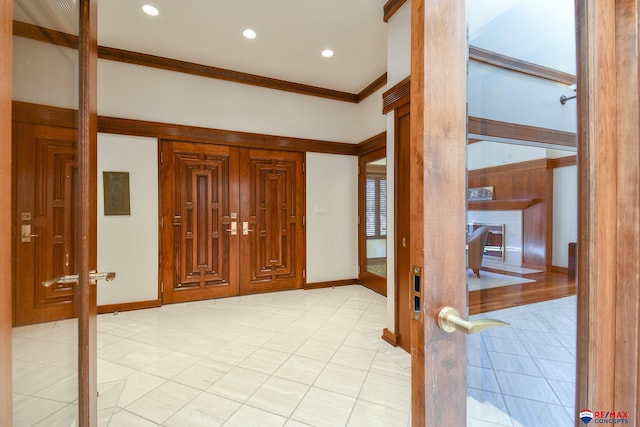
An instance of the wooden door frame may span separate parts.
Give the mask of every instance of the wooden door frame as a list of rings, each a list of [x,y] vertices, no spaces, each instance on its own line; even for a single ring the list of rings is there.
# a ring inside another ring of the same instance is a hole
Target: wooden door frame
[[[80,210],[80,233],[78,275],[78,327],[79,365],[78,372],[79,390],[79,424],[83,426],[96,426],[98,419],[97,396],[97,285],[89,283],[89,271],[97,269],[97,46],[97,22],[98,4],[97,0],[80,0],[79,9],[78,70],[79,74],[78,151]]]
[[[386,157],[386,147],[381,147],[358,156],[358,214],[360,219],[358,226],[358,247],[359,281],[362,285],[379,293],[385,296],[387,295],[387,279],[368,272],[366,268],[367,252],[367,245],[365,228],[366,224],[366,163],[378,159]]]
[[[466,167],[466,70],[467,66],[466,5],[464,0],[412,0],[411,6],[410,178],[411,268],[420,274],[418,289],[414,294],[421,312],[414,314],[411,327],[412,375],[412,422],[414,426],[466,426],[466,339],[462,333],[448,334],[438,328],[436,320],[441,306],[452,306],[465,316],[467,302],[465,257]]]
[[[638,0],[587,0],[577,3],[576,18],[578,49],[578,181],[579,185],[578,294],[576,412],[586,408],[596,411],[627,411],[631,423],[637,421],[640,392],[638,348],[640,305],[639,277],[640,267],[640,206],[640,130],[638,126],[639,103]],[[440,306],[447,304],[466,314],[463,246],[464,215],[465,103],[466,70],[465,1],[413,0],[412,16],[411,129],[412,162],[410,171],[412,184],[412,264],[423,267],[422,309],[411,335],[424,342],[412,349],[412,421],[414,426],[466,425],[466,370],[464,336],[456,333],[448,336],[437,328],[436,319]],[[438,263],[424,263],[428,259],[440,259]],[[581,423],[576,413],[576,427]]]
[[[0,235],[4,236],[0,241],[0,412],[0,420],[12,420],[13,415],[12,386],[12,296],[12,263],[11,259],[12,231],[11,222],[12,206],[12,172],[11,167],[12,105],[12,34],[13,0],[0,0],[0,51],[2,55],[0,62],[0,181]]]
[[[631,424],[638,421],[640,372],[638,354],[640,303],[640,234],[638,228],[640,221],[640,131],[637,118],[640,110],[638,72],[640,57],[636,46],[639,35],[638,0],[617,0],[613,2],[586,0],[577,2],[576,20],[578,55],[578,204],[578,296],[576,409],[628,411]]]

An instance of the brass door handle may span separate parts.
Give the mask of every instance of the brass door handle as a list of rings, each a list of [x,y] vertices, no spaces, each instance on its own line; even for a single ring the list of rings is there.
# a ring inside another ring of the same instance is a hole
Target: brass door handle
[[[243,224],[243,235],[248,235],[249,233],[254,231],[253,229],[249,229],[249,226],[247,221],[244,221]]]
[[[79,279],[79,274],[74,274],[72,275],[65,275],[57,276],[42,282],[42,286],[50,287],[56,283],[62,283],[66,284],[77,283]],[[110,281],[114,280],[116,276],[116,272],[96,272],[94,271],[89,273],[89,277],[91,284],[95,285],[97,280],[103,280]]]
[[[475,334],[485,329],[493,327],[504,326],[511,326],[507,323],[502,321],[491,319],[482,319],[471,321],[466,320],[461,318],[458,311],[451,307],[445,306],[440,311],[438,317],[438,326],[446,332],[449,333],[459,330],[467,334]]]
[[[237,223],[236,221],[232,221],[230,224],[230,229],[227,229],[226,231],[231,233],[232,237],[233,236],[237,235]]]

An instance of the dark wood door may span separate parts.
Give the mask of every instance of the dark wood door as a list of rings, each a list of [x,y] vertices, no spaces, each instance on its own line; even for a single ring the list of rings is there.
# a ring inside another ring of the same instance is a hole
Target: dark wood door
[[[77,272],[74,249],[77,190],[77,132],[72,129],[57,127],[16,123],[13,130],[15,173],[15,219],[14,248],[15,252],[14,313],[14,325],[22,325],[71,318],[76,314],[73,284],[54,284],[49,287],[42,286],[42,282],[56,276],[73,274]]]
[[[303,173],[304,155],[300,153],[265,150],[245,149],[241,151],[240,184],[241,210],[239,229],[240,241],[240,294],[247,294],[270,291],[301,288],[304,284],[305,248],[304,216],[305,200],[304,177]]]
[[[206,144],[171,141],[163,141],[161,147],[161,261],[162,301],[166,303],[207,299],[278,290],[301,288],[304,283],[305,252],[304,247],[304,196],[303,155],[299,153],[244,149]]]
[[[238,208],[238,150],[230,147],[167,141],[162,144],[161,163],[161,216],[161,229],[162,250],[161,277],[163,289],[162,299],[164,303],[196,300],[238,295],[238,238],[232,234],[232,223],[237,222]]]
[[[406,105],[395,110],[395,192],[396,244],[395,258],[396,262],[395,275],[395,287],[396,343],[406,351],[411,352],[411,335],[412,303],[410,250],[411,244],[410,221],[410,179],[409,175],[410,153],[409,149],[410,139],[410,106]]]

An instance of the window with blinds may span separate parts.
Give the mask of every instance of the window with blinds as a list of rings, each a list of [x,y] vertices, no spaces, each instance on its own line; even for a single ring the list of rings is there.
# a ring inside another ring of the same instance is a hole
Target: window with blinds
[[[367,237],[386,237],[387,233],[387,179],[383,176],[368,176],[366,180],[366,216],[365,229]]]

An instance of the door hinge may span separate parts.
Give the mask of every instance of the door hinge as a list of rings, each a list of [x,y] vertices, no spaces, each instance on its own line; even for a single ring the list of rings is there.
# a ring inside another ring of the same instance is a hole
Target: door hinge
[[[302,162],[302,172],[305,173],[306,171],[306,163],[304,162]]]
[[[163,152],[160,152],[160,162],[162,165],[164,161],[164,157]]]

